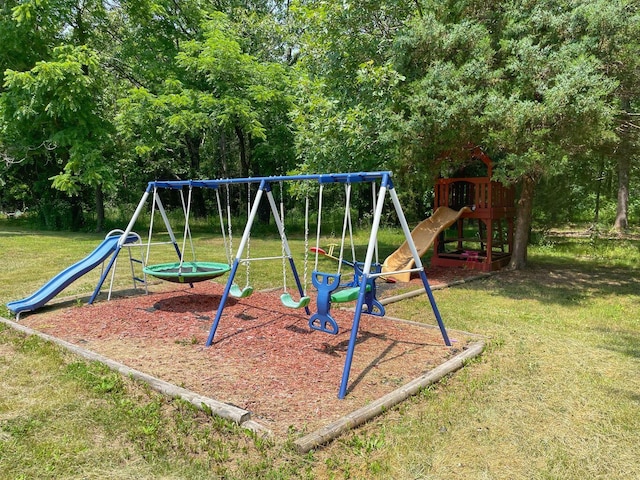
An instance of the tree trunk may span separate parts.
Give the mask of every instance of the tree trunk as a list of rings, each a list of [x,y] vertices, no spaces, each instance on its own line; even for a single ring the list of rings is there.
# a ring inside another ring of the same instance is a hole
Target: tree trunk
[[[190,178],[196,178],[198,177],[201,160],[200,149],[201,143],[201,139],[200,137],[187,134],[185,137],[185,144],[188,152],[190,165]]]
[[[620,139],[621,139],[617,154],[618,180],[617,208],[616,217],[613,228],[619,233],[621,233],[628,228],[628,217],[629,187],[631,163],[631,142],[629,137],[630,133],[627,114],[625,118],[619,129]],[[621,101],[621,106],[623,113],[628,114],[631,110],[630,99],[624,97]]]
[[[614,229],[619,233],[621,233],[628,228],[628,214],[629,192],[630,170],[631,165],[630,158],[624,154],[618,156],[618,185],[617,206],[616,217],[614,225]]]
[[[222,172],[219,176],[223,178],[227,178],[230,176],[228,168],[227,150],[226,137],[224,130],[220,134],[219,144],[221,164]]]
[[[594,211],[594,218],[593,223],[594,227],[598,225],[599,219],[601,197],[602,183],[605,175],[604,166],[604,156],[600,160],[598,171],[598,176],[596,186],[596,197]]]
[[[524,177],[521,194],[518,203],[517,208],[513,250],[508,268],[509,270],[521,269],[526,265],[527,257],[527,250],[532,218],[533,201],[535,192],[535,187],[539,179],[537,175],[528,175]]]
[[[103,230],[105,217],[104,198],[103,190],[101,185],[97,185],[95,191],[95,197],[96,219],[96,227],[95,231],[100,232]]]
[[[71,227],[72,231],[77,231],[81,229],[85,224],[83,211],[80,199],[76,196],[70,197],[71,211],[72,218],[71,219]]]
[[[235,131],[238,141],[239,145],[240,157],[241,173],[242,177],[249,177],[250,173],[250,167],[247,149],[244,132],[239,126],[235,126]]]

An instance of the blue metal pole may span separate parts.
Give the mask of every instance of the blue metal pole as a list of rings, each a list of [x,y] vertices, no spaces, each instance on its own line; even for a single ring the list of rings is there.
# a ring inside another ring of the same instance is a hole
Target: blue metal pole
[[[430,302],[434,315],[437,321],[444,341],[446,346],[452,346],[448,336],[444,323],[442,319],[434,297],[427,278],[426,274],[423,269],[419,272],[424,286]]]
[[[443,322],[440,313],[428,282],[420,256],[418,253],[406,220],[394,188],[390,188],[389,192],[404,233],[406,241],[412,253],[416,267],[420,269],[419,271],[424,287],[429,299],[434,315],[435,316],[441,331],[444,341],[447,346],[451,345]]]
[[[368,274],[363,274],[363,281],[361,282],[360,289],[353,320],[351,333],[346,356],[341,383],[338,396],[339,399],[343,399],[346,395],[350,371],[358,334],[359,327],[359,323],[362,313],[362,308],[365,297]]]
[[[298,289],[299,295],[300,297],[304,296],[305,293],[298,274],[293,258],[290,255],[289,260],[291,269]],[[310,310],[308,306],[305,306],[305,311],[307,315],[311,314]]]
[[[177,189],[182,187],[191,185],[196,187],[209,188],[217,188],[222,185],[230,184],[245,183],[277,182],[282,181],[317,181],[321,183],[357,183],[368,182],[381,179],[385,176],[391,176],[391,171],[380,171],[376,172],[362,172],[340,173],[318,174],[295,175],[287,176],[252,177],[238,178],[175,181],[160,181],[150,182],[150,185],[161,188],[168,188]]]
[[[369,279],[371,266],[375,249],[375,245],[379,227],[385,196],[388,188],[393,188],[390,179],[390,175],[386,173],[381,176],[382,180],[375,211],[366,255],[363,270],[358,299],[356,306],[349,343],[346,356],[338,398],[343,399],[346,395],[350,371],[358,334],[360,317],[361,317],[366,294],[366,287]]]
[[[219,306],[206,343],[206,347],[211,346],[231,288],[233,284],[240,260],[249,238],[253,222],[256,216],[262,196],[264,190],[269,190],[266,181],[260,181],[261,185],[255,197],[249,217],[232,266],[229,277],[222,296],[221,301]]]
[[[220,303],[216,312],[216,315],[212,324],[208,338],[205,345],[208,347],[212,344],[221,317],[229,295],[230,290],[234,280],[239,263],[240,263],[238,258],[236,258],[233,263],[229,276],[229,278],[225,287]]]

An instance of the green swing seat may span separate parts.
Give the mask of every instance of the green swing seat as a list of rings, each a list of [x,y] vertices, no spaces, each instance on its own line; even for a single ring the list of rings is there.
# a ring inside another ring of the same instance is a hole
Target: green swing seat
[[[299,301],[294,300],[289,293],[283,293],[280,298],[282,304],[286,307],[295,309],[299,308],[303,308],[308,306],[310,302],[310,297],[306,296],[302,296]]]
[[[360,287],[352,287],[350,288],[346,288],[334,293],[330,297],[332,302],[337,303],[344,303],[353,301],[357,300],[360,291]],[[366,285],[366,291],[369,292],[371,291],[371,285]]]
[[[250,296],[253,292],[253,287],[249,286],[248,285],[241,289],[238,285],[234,283],[230,288],[229,292],[233,297],[238,298],[245,298]]]

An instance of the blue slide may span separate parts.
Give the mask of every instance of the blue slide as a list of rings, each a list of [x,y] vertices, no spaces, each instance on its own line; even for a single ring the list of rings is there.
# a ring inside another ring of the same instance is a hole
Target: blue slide
[[[50,280],[42,287],[29,297],[8,303],[7,306],[13,313],[19,314],[20,312],[36,310],[44,305],[64,289],[76,280],[90,271],[107,259],[110,255],[118,250],[118,241],[122,235],[113,235],[104,239],[93,252],[83,259],[67,268],[58,274]],[[130,236],[127,243],[134,241],[138,238]]]

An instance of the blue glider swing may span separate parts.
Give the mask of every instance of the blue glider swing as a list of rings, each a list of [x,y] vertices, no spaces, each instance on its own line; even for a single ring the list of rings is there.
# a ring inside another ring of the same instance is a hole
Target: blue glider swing
[[[324,184],[320,185],[318,205],[318,216],[315,255],[315,263],[312,275],[312,282],[317,291],[317,311],[309,318],[309,328],[334,335],[339,334],[339,326],[331,314],[331,304],[348,302],[357,300],[360,295],[361,288],[364,288],[364,304],[367,308],[362,312],[384,317],[385,311],[384,307],[376,298],[376,290],[375,281],[377,277],[365,277],[363,273],[364,263],[356,261],[350,210],[351,183],[347,183],[345,187],[346,199],[342,235],[338,260],[338,269],[337,273],[318,272],[318,261],[320,249],[319,244],[321,229],[321,222],[323,191]],[[343,263],[354,267],[354,280],[346,285],[341,284],[341,267]],[[349,232],[353,261],[349,262],[344,260],[344,250],[347,227]],[[381,265],[377,262],[371,265],[371,273],[377,274],[381,273]],[[375,189],[373,199],[375,208]],[[344,286],[348,288],[340,288]]]

